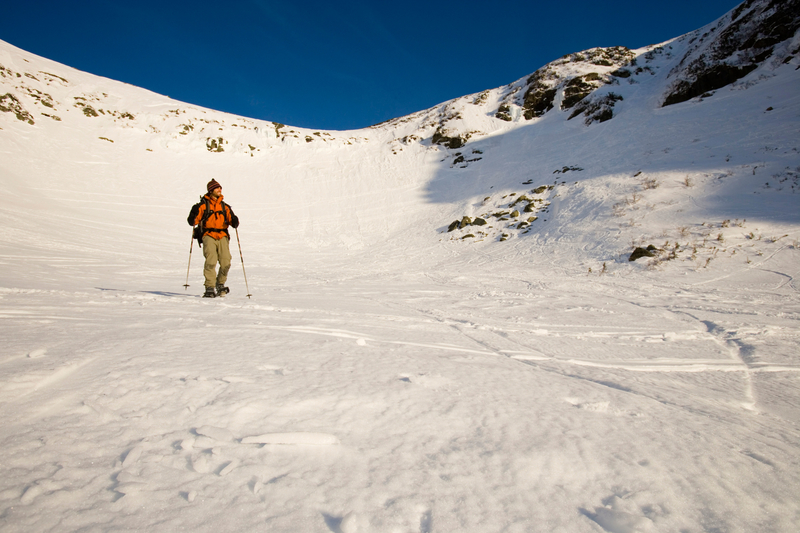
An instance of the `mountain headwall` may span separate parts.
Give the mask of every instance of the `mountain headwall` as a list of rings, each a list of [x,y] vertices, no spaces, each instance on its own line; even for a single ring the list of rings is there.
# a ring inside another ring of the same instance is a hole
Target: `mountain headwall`
[[[800,26],[800,0],[747,0],[702,33],[694,32],[690,37],[688,50],[670,73],[670,83],[663,102],[664,106],[676,104],[714,91],[737,81],[768,61],[776,64],[792,61],[800,51],[800,42],[794,38]]]

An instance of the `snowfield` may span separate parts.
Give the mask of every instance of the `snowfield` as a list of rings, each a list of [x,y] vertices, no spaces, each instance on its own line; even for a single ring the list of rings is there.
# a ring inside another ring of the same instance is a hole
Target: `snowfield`
[[[632,53],[649,69],[596,90],[619,94],[611,120],[589,124],[561,109],[563,86],[552,110],[529,121],[511,104],[512,121],[494,117],[499,105],[510,102],[519,82],[364,130],[342,132],[305,130],[203,109],[71,69],[0,42],[0,183],[3,187],[0,298],[0,527],[3,531],[558,532],[792,532],[800,530],[800,139],[800,36],[776,46],[775,56],[735,83],[683,103],[661,107],[671,73],[696,36],[730,20],[728,15],[694,34]],[[213,177],[242,221],[231,243],[234,259],[227,298],[202,299],[202,252],[192,240],[185,216]],[[465,145],[453,148],[432,142],[433,133],[470,134]],[[633,248],[650,246],[654,256],[628,261]],[[447,230],[465,217],[487,221]],[[557,72],[585,73],[585,66],[568,64]]]

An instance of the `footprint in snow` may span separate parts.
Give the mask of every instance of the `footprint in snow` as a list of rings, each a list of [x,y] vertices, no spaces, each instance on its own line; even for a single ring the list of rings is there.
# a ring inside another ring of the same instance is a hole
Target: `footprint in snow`
[[[454,381],[443,376],[428,374],[419,374],[411,375],[402,373],[398,379],[403,382],[415,384],[431,390],[450,390],[454,383]]]
[[[610,401],[584,402],[575,398],[564,398],[565,401],[576,408],[591,412],[600,413],[604,413],[619,417],[625,416],[638,417],[642,416],[642,413],[632,411],[628,411],[612,406]]]
[[[282,375],[280,376],[288,375],[291,371],[282,367],[278,366],[270,365],[262,365],[257,367],[258,370],[266,371],[266,372],[275,374],[276,375]]]
[[[632,492],[623,491],[602,500],[603,507],[595,507],[593,511],[581,508],[581,513],[596,523],[606,531],[613,533],[654,533],[658,530],[653,519],[662,514],[663,510],[659,505],[642,505],[641,497],[644,495]]]
[[[595,522],[606,531],[610,533],[645,533],[656,532],[655,524],[645,516],[638,516],[627,512],[605,507],[597,507],[594,512],[584,509],[580,509],[583,514]]]

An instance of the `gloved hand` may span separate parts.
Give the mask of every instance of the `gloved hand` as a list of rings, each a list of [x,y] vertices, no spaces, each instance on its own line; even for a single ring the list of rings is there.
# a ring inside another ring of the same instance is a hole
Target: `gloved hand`
[[[234,214],[233,214],[231,219],[231,223],[230,225],[235,229],[237,229],[239,226],[239,221],[238,217]]]

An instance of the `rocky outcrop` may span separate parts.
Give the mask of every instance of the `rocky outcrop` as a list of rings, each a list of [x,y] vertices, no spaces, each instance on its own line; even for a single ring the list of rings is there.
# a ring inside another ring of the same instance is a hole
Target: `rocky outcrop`
[[[800,0],[749,0],[743,3],[716,27],[701,35],[697,35],[692,38],[690,49],[670,75],[673,80],[664,98],[662,107],[686,101],[726,86],[744,77],[775,54],[778,46],[793,37],[800,27]],[[786,55],[797,54],[800,50],[791,50]]]
[[[598,96],[592,96],[581,101],[575,108],[569,119],[570,120],[582,114],[585,116],[584,122],[587,126],[595,122],[604,122],[613,118],[613,109],[616,102],[623,100],[622,96],[612,92]]]
[[[570,109],[589,95],[598,88],[603,85],[600,74],[594,72],[573,78],[567,82],[564,87],[564,96],[561,105],[561,109]]]
[[[565,110],[572,109],[599,88],[607,84],[614,83],[615,76],[621,76],[623,66],[628,65],[636,55],[626,47],[612,47],[608,48],[596,48],[565,56],[536,71],[502,101],[494,117],[506,121],[511,121],[510,108],[512,103],[522,108],[522,116],[527,120],[542,117],[554,108],[561,92],[560,109]]]
[[[551,83],[547,83],[546,80],[558,80],[558,76],[548,69],[541,69],[528,78],[528,86],[523,98],[522,108],[524,117],[528,120],[542,116],[553,108],[555,99],[557,92],[557,87]]]
[[[446,128],[440,126],[433,135],[431,142],[435,144],[443,145],[452,149],[458,149],[465,145],[471,136],[471,133],[452,133]]]
[[[635,261],[643,257],[655,257],[655,251],[657,251],[656,246],[650,245],[646,248],[640,247],[636,247],[629,257],[629,261]]]
[[[18,120],[34,125],[34,121],[30,113],[26,111],[17,97],[10,93],[6,93],[5,95],[0,96],[0,112],[6,112],[13,113]]]

